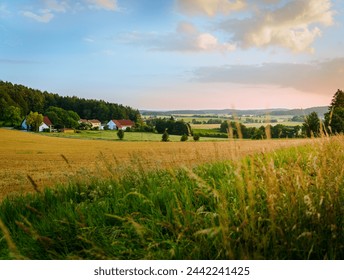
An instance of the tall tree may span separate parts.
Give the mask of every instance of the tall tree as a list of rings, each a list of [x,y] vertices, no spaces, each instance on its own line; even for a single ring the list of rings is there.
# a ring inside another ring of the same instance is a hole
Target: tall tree
[[[332,134],[343,133],[344,131],[344,93],[343,91],[338,89],[336,93],[334,95],[330,105],[328,113],[325,114],[325,125],[328,131]]]
[[[19,107],[11,106],[7,107],[6,107],[4,111],[4,119],[8,124],[16,126],[19,125],[22,120],[21,111]]]
[[[27,125],[31,127],[31,130],[38,132],[39,130],[39,126],[42,124],[43,120],[43,115],[38,113],[39,112],[33,112],[31,111],[27,117],[26,120]]]
[[[313,112],[311,113],[305,117],[305,120],[303,124],[303,129],[308,138],[313,136],[315,137],[319,136],[320,132],[320,121],[318,116],[316,112]]]

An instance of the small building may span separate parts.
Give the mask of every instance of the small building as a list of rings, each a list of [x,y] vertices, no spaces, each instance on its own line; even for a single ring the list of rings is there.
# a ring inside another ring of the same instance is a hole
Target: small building
[[[93,120],[89,120],[87,121],[91,124],[91,128],[93,129],[96,128],[100,129],[101,127],[101,123],[100,121],[96,119],[91,119]]]
[[[89,121],[86,119],[81,119],[77,122],[80,124],[82,123],[89,124]]]
[[[53,126],[51,121],[50,120],[47,116],[45,116],[44,115],[43,120],[42,124],[39,127],[39,132],[42,132],[46,130],[49,130],[50,133],[52,130],[52,126]]]
[[[39,132],[43,132],[45,130],[49,130],[49,132],[51,132],[53,127],[52,123],[48,117],[47,116],[43,116],[43,121],[42,123],[39,127]],[[30,130],[30,126],[28,126],[26,122],[26,117],[21,124],[22,129],[26,130]]]
[[[136,124],[133,121],[129,120],[124,120],[124,119],[122,120],[110,120],[107,124],[110,130],[126,130],[127,128],[131,128]]]

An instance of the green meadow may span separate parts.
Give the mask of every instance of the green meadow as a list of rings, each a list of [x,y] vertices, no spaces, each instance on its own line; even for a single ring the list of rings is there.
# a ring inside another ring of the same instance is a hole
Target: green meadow
[[[343,135],[315,140],[310,144],[247,156],[239,160],[204,164],[194,168],[181,168],[151,171],[147,171],[138,159],[135,168],[129,167],[119,176],[114,168],[112,179],[95,179],[87,183],[79,181],[20,196],[9,196],[0,203],[0,259],[119,259],[123,260],[144,259],[310,259],[344,259],[344,140]]]

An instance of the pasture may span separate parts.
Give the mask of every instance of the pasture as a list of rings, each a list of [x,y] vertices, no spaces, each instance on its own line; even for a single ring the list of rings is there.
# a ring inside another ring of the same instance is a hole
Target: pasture
[[[36,185],[36,192],[18,196],[9,196],[0,203],[0,259],[115,259],[126,260],[149,259],[212,259],[339,259],[344,259],[344,169],[344,145],[343,136],[312,140],[282,141],[234,141],[210,143],[121,143],[105,141],[92,141],[94,149],[100,149],[103,143],[113,143],[108,151],[119,151],[127,147],[126,153],[141,146],[159,150],[157,154],[144,153],[144,163],[139,156],[127,164],[125,169],[120,170],[116,164],[108,165],[107,170],[113,175],[107,178],[96,174],[90,182],[81,178],[64,185],[43,189]],[[60,139],[18,132],[7,132],[0,139],[8,138],[7,150],[29,152],[33,161],[38,154],[37,146],[44,144],[49,148],[59,143],[60,151],[52,149],[50,156],[54,156],[58,164],[61,150],[69,148],[65,153],[70,160],[64,160],[64,169],[74,169],[78,154],[86,152],[83,142],[88,146],[92,144],[87,140]],[[146,163],[152,163],[156,167],[169,162],[174,168],[146,169]],[[26,150],[12,149],[13,141],[27,144]],[[95,154],[89,149],[91,156],[84,158],[90,165]],[[40,152],[48,158],[44,148]],[[40,157],[42,165],[46,164]]]
[[[99,141],[83,139],[73,139],[50,137],[40,134],[30,133],[19,131],[0,129],[0,199],[9,194],[30,192],[34,191],[33,184],[41,188],[71,181],[86,181],[95,178],[104,178],[121,174],[121,170],[130,168],[134,170],[138,168],[150,169],[173,168],[182,166],[193,167],[202,163],[238,158],[249,154],[272,151],[284,147],[304,144],[310,141],[306,139],[284,140],[266,140],[262,141],[240,140],[209,142],[147,142]]]

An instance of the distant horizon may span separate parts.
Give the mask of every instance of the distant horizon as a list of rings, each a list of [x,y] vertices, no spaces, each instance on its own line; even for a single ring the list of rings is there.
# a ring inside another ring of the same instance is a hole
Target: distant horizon
[[[179,111],[220,111],[229,110],[246,111],[250,111],[259,110],[257,111],[264,110],[302,110],[312,108],[330,107],[329,103],[328,105],[311,106],[307,107],[301,107],[285,108],[287,107],[281,108],[276,107],[268,108],[224,108],[220,109],[212,108],[190,109],[164,109],[143,109],[137,108],[138,110],[143,111],[149,111],[147,112],[154,111],[160,112]]]

